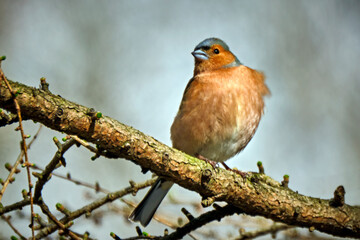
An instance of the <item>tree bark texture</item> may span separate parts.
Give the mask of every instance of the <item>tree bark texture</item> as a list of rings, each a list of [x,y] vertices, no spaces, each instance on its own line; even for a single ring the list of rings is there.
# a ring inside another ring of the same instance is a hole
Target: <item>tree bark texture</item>
[[[125,158],[165,178],[173,181],[183,187],[199,193],[210,204],[214,201],[224,201],[239,208],[248,215],[258,215],[291,225],[303,227],[314,228],[320,231],[338,236],[360,238],[360,207],[345,204],[335,207],[327,200],[305,196],[284,187],[278,182],[263,174],[250,173],[244,178],[233,172],[218,168],[214,170],[208,163],[180,152],[133,128],[106,116],[96,119],[91,116],[90,109],[62,98],[49,92],[15,82],[9,80],[13,90],[17,92],[17,100],[20,105],[23,118],[39,122],[54,130],[79,137],[89,142],[96,144],[102,155],[112,158]],[[12,97],[4,83],[0,83],[0,107],[14,113],[16,112],[14,106]]]

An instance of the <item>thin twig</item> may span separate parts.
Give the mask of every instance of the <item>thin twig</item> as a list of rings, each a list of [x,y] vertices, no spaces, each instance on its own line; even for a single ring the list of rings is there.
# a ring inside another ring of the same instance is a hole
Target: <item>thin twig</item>
[[[37,202],[41,196],[41,192],[43,188],[43,187],[48,181],[50,177],[50,176],[60,161],[63,156],[63,155],[69,148],[75,144],[75,140],[70,140],[58,146],[59,148],[57,152],[55,154],[53,158],[45,168],[43,172],[41,173],[41,177],[39,177],[37,182],[36,182],[34,194],[35,201]],[[31,166],[34,167],[36,166]]]
[[[26,168],[28,181],[29,191],[30,202],[31,214],[31,221],[32,239],[34,239],[34,208],[33,204],[32,187],[30,168],[30,163],[28,157],[26,141],[26,137],[24,131],[22,123],[22,119],[20,107],[16,99],[16,95],[14,91],[12,89],[3,72],[1,68],[0,69],[0,79],[4,81],[6,85],[12,96],[17,113],[19,121],[19,126],[21,134],[22,140],[21,145],[22,143],[22,150],[24,151],[25,161]]]
[[[183,226],[178,228],[175,232],[164,237],[163,239],[180,239],[184,237],[186,235],[198,228],[210,222],[215,220],[219,220],[224,217],[227,216],[232,215],[235,213],[240,214],[238,213],[242,213],[241,209],[238,208],[231,205],[227,205],[223,207],[218,207],[214,210],[205,213],[196,218],[193,219]]]
[[[77,135],[70,135],[71,138],[75,140],[80,144],[89,150],[94,153],[99,154],[98,148],[97,150],[95,147],[94,147],[90,145],[90,144],[76,136]]]
[[[29,198],[28,198],[17,202],[4,207],[0,208],[0,215],[2,215],[9,212],[16,210],[20,210],[24,207],[30,204],[30,202]]]
[[[292,228],[294,228],[294,226],[292,226],[284,224],[278,224],[274,223],[274,224],[268,227],[249,232],[241,233],[239,237],[235,238],[235,240],[238,240],[251,239],[269,234],[274,234],[280,231],[286,230]]]
[[[52,214],[47,205],[43,202],[40,205],[42,212],[50,218],[58,227],[66,232],[71,238],[71,239],[78,240],[82,240],[77,235],[70,230],[61,222]]]
[[[2,215],[1,217],[10,227],[22,240],[26,240],[26,239],[13,225],[10,220],[11,217],[9,216]]]
[[[66,216],[59,220],[60,222],[64,224],[77,218],[85,214],[90,213],[96,209],[104,205],[109,202],[112,202],[124,196],[132,193],[136,190],[141,189],[153,184],[154,183],[156,179],[151,179],[139,184],[136,184],[136,188],[130,186],[123,189],[122,190],[110,193],[103,197],[79,209],[72,212],[67,216]],[[41,230],[35,237],[35,239],[40,239],[52,233],[58,229],[57,225],[52,224],[52,225]]]
[[[21,162],[24,155],[24,151],[22,149],[21,152],[18,157],[9,174],[3,185],[2,189],[0,191],[0,203],[7,187],[10,182],[10,180],[15,173],[17,169],[17,167],[20,163]],[[38,136],[43,125],[40,125],[40,126],[36,133],[28,145],[28,148],[29,150],[32,144]]]

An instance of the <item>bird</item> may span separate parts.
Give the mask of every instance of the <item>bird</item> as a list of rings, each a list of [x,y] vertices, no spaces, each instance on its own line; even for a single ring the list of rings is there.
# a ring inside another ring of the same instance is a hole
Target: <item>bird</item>
[[[224,162],[244,149],[253,136],[257,128],[264,111],[264,97],[271,94],[265,82],[265,75],[261,72],[253,69],[242,64],[239,60],[230,50],[227,44],[221,39],[212,37],[204,40],[197,45],[192,53],[195,60],[194,72],[184,91],[181,103],[170,130],[173,147],[192,156],[208,161],[214,168],[216,163],[222,163],[226,169],[230,169]],[[160,204],[174,183],[159,177],[144,198],[130,215],[129,219],[135,222],[139,221],[144,227],[148,225]]]

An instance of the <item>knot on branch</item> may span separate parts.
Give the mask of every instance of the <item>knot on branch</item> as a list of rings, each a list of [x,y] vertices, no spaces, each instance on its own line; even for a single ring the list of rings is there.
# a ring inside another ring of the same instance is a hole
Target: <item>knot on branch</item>
[[[54,124],[59,124],[61,122],[63,114],[64,114],[64,110],[59,106],[56,111],[55,114],[54,118],[53,119]]]
[[[50,93],[49,87],[49,83],[46,82],[46,78],[45,77],[41,77],[40,80],[40,89],[46,92]]]
[[[333,197],[330,201],[330,206],[335,207],[340,207],[344,205],[345,203],[345,190],[343,186],[341,185],[339,186],[338,186],[334,192],[334,199]]]
[[[213,171],[211,169],[208,168],[204,169],[201,173],[201,185],[204,187],[206,187],[209,183],[211,180],[213,175]]]
[[[86,114],[91,117],[92,121],[97,120],[101,118],[102,118],[102,113],[100,112],[96,112],[94,108],[90,108],[88,112]]]

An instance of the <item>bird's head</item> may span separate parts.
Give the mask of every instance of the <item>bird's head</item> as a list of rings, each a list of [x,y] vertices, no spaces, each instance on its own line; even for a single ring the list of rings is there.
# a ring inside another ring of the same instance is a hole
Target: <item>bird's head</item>
[[[194,75],[204,72],[209,71],[215,70],[223,68],[228,68],[238,66],[241,64],[235,55],[230,51],[228,46],[225,42],[220,39],[216,38],[208,38],[198,44],[195,48],[192,54],[195,58],[195,64]]]

